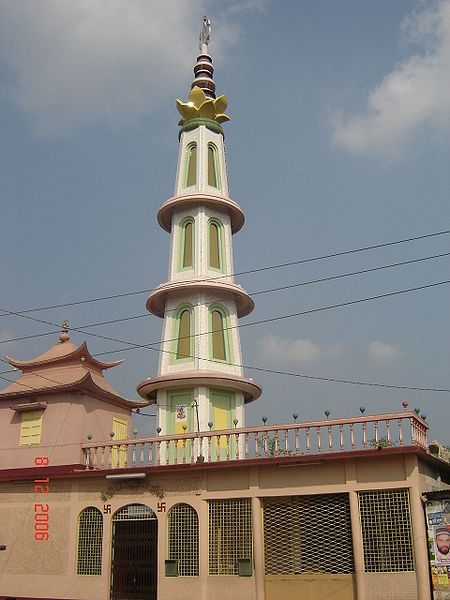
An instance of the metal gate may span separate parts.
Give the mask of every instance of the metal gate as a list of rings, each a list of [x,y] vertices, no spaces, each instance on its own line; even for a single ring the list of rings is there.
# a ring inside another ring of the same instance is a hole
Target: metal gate
[[[140,504],[133,504],[120,509],[113,517],[111,578],[111,600],[157,600],[157,519],[155,514],[149,507]]]

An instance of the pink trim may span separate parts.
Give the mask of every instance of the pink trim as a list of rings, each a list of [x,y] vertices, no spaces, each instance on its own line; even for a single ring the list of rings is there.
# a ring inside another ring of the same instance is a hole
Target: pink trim
[[[232,233],[236,233],[243,227],[245,220],[244,214],[238,204],[229,198],[202,193],[196,193],[191,195],[184,195],[172,197],[165,202],[158,211],[157,218],[159,225],[166,231],[170,233],[172,225],[172,217],[175,210],[182,209],[197,205],[204,205],[227,212],[230,216]]]
[[[228,374],[222,372],[206,371],[185,371],[187,372],[174,373],[146,379],[138,384],[137,389],[140,396],[148,400],[152,403],[156,403],[156,393],[158,389],[205,385],[212,386],[241,391],[244,393],[245,400],[246,404],[256,399],[261,395],[262,389],[256,382],[238,375]]]
[[[163,319],[166,303],[168,293],[181,291],[185,293],[199,290],[208,293],[216,291],[220,294],[222,298],[227,295],[235,301],[237,310],[237,316],[240,318],[246,316],[252,312],[254,307],[254,303],[252,299],[244,289],[240,285],[226,281],[221,281],[222,277],[217,277],[210,280],[204,279],[195,280],[171,281],[158,286],[150,295],[146,303],[147,310],[159,317]],[[223,279],[228,278],[224,274]]]

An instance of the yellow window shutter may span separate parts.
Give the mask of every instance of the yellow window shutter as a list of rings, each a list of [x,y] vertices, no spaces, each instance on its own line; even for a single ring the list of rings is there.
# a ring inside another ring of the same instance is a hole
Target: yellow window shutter
[[[113,440],[122,440],[127,438],[128,430],[127,420],[124,418],[115,416],[113,419],[113,426],[112,430],[115,434]],[[118,467],[125,467],[126,459],[126,446],[124,445],[113,447],[111,456],[113,468]]]
[[[38,410],[21,413],[20,445],[25,445],[38,444],[40,443],[42,424],[42,420],[43,410]]]

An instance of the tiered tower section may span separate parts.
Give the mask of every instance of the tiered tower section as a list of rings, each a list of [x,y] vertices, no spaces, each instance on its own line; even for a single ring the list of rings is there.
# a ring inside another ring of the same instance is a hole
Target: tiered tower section
[[[249,314],[254,306],[252,299],[242,287],[234,282],[232,235],[240,230],[244,223],[244,216],[240,206],[229,197],[223,130],[221,124],[230,118],[224,114],[228,103],[225,96],[215,97],[212,62],[204,42],[194,70],[195,78],[187,103],[177,100],[178,109],[182,116],[178,165],[174,196],[164,203],[158,213],[158,224],[171,235],[170,265],[168,281],[160,286],[149,296],[146,306],[150,312],[164,319],[158,376],[141,382],[137,389],[142,397],[158,405],[158,425],[164,434],[213,430],[244,426],[244,405],[259,397],[261,389],[253,380],[244,377],[243,372],[238,325],[238,318]]]

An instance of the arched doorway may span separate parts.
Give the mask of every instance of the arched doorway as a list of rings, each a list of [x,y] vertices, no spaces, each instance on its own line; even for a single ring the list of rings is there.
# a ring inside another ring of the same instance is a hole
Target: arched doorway
[[[155,514],[148,506],[141,504],[131,504],[122,508],[115,513],[112,520],[112,551],[111,574],[111,600],[157,600],[157,518]]]

